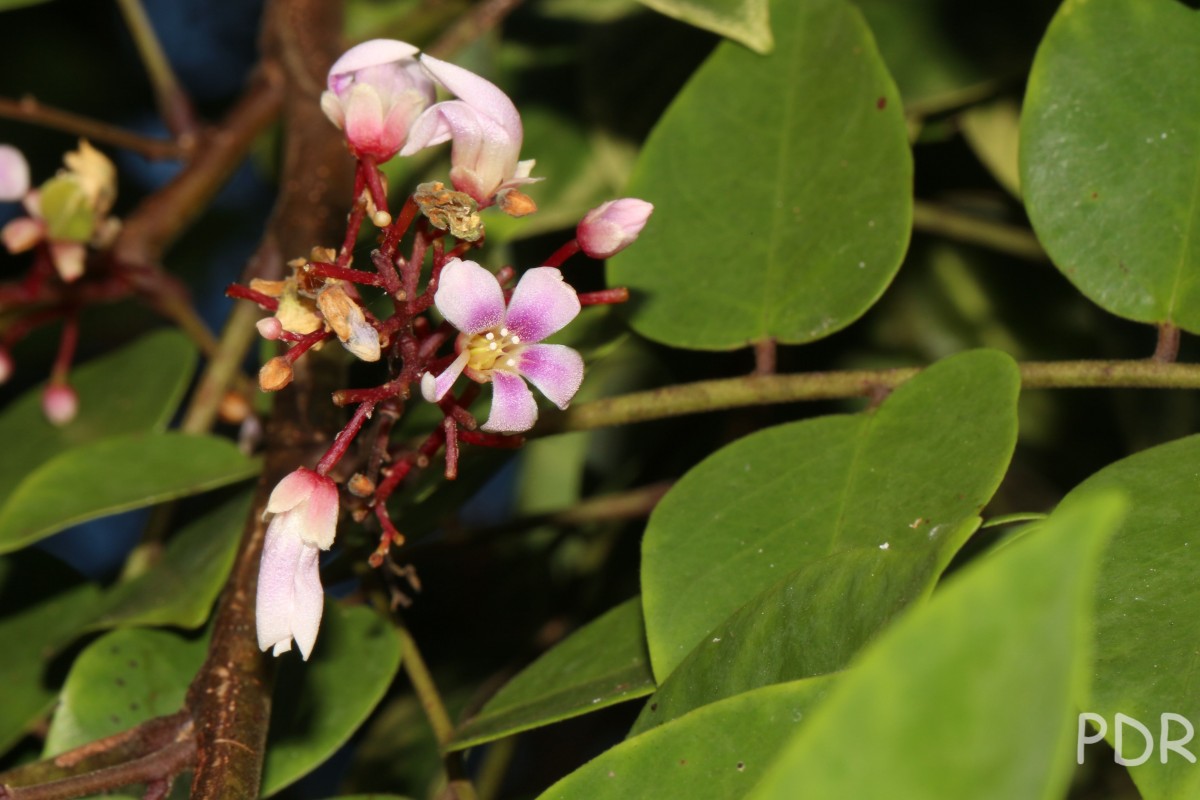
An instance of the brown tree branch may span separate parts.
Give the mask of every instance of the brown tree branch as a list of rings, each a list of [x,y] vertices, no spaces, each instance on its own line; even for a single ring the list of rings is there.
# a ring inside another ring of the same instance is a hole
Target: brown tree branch
[[[138,153],[151,160],[184,159],[190,154],[190,149],[176,142],[144,136],[85,116],[44,105],[30,95],[17,100],[0,97],[0,117],[11,119],[58,130],[87,139],[95,143],[106,144]]]

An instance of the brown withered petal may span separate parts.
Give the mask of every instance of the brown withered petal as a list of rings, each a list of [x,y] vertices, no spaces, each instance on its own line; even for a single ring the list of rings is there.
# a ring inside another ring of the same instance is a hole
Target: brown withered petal
[[[277,391],[287,386],[293,380],[293,368],[283,357],[275,357],[264,364],[259,373],[259,386],[264,391]]]
[[[423,214],[428,218],[433,225],[441,230],[447,230],[458,239],[466,241],[477,241],[483,234],[484,229],[476,201],[466,193],[446,189],[443,183],[435,181],[420,184],[414,194],[414,198]]]

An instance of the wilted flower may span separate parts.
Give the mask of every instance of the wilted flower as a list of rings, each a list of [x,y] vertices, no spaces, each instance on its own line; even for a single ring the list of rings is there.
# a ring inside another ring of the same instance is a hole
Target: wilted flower
[[[108,216],[116,196],[116,172],[110,160],[85,140],[81,140],[79,149],[63,156],[66,168],[34,190],[26,193],[23,198],[29,216],[12,220],[0,232],[0,239],[11,253],[25,252],[45,240],[56,269],[63,280],[70,282],[79,278],[84,270],[87,246],[107,247],[119,231],[119,221]]]
[[[450,180],[456,189],[468,194],[482,205],[489,205],[497,195],[517,186],[537,180],[529,177],[535,161],[518,161],[523,138],[523,130],[519,113],[510,99],[495,85],[465,69],[422,54],[419,62],[437,82],[459,98],[430,106],[414,123],[401,155],[411,155],[424,148],[452,140]]]
[[[288,651],[294,640],[304,659],[308,659],[314,645],[322,616],[324,595],[319,574],[319,553],[331,546],[335,536],[338,512],[338,490],[332,480],[308,469],[300,468],[283,478],[269,496],[266,513],[274,515],[267,528],[259,573],[256,606],[257,636],[260,649],[273,648],[273,656]]]
[[[581,384],[584,368],[580,354],[564,345],[537,344],[575,319],[581,308],[575,290],[563,281],[560,270],[548,267],[531,268],[522,276],[506,307],[503,291],[493,275],[475,262],[452,259],[443,269],[434,301],[440,311],[461,333],[456,342],[457,358],[437,377],[427,372],[422,378],[422,393],[428,401],[441,400],[461,373],[478,382],[493,384],[493,398],[490,415],[482,428],[487,431],[514,433],[530,429],[538,417],[536,402],[524,380],[528,380],[561,409],[565,409]]]
[[[414,58],[419,51],[416,47],[396,40],[378,39],[360,44],[350,49],[335,62],[327,77],[328,90],[321,95],[321,107],[329,119],[344,131],[351,151],[356,157],[368,158],[379,164],[392,158],[404,144],[412,122],[435,100],[435,87]]]
[[[635,241],[646,223],[654,208],[651,203],[637,198],[624,198],[606,202],[586,214],[577,226],[576,237],[582,251],[591,258],[600,259],[608,258],[624,249]]]

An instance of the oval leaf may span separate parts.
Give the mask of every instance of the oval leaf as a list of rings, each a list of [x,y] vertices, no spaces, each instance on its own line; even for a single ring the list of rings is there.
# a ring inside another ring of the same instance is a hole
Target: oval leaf
[[[174,633],[141,629],[125,629],[111,632],[99,638],[82,651],[71,666],[46,738],[43,757],[47,758],[125,730],[154,717],[172,714],[182,709],[188,686],[205,658],[207,638],[188,640]]]
[[[974,800],[1063,797],[1073,768],[1074,703],[1086,680],[1091,641],[1089,616],[1102,550],[1118,522],[1124,504],[1111,494],[1069,513],[1054,516],[1036,532],[990,555],[955,578],[927,604],[908,614],[875,643],[841,679],[749,797],[758,800],[804,797],[853,798],[970,798]]]
[[[217,437],[163,433],[112,437],[64,452],[26,477],[0,509],[0,553],[18,549],[78,522],[202,492],[248,478],[258,473],[260,463],[243,455],[232,442]]]
[[[41,386],[25,393],[0,414],[0,441],[4,442],[5,457],[0,460],[0,507],[21,481],[43,463],[68,450],[106,437],[132,433],[164,430],[182,397],[195,366],[197,350],[181,333],[169,331],[146,336],[114,353],[92,361],[72,371],[71,384],[79,396],[79,412],[72,422],[60,428],[50,424],[41,410]]]
[[[1071,508],[1097,493],[1118,489],[1131,499],[1130,509],[1105,556],[1096,598],[1096,654],[1092,690],[1082,710],[1103,715],[1108,726],[1108,741],[1114,742],[1116,713],[1122,713],[1143,722],[1158,738],[1162,713],[1174,713],[1186,717],[1194,726],[1200,722],[1200,703],[1192,676],[1200,669],[1200,585],[1195,578],[1200,572],[1200,506],[1195,501],[1197,465],[1200,461],[1200,437],[1194,436],[1147,450],[1113,464],[1085,481],[1063,500],[1062,509]],[[1132,777],[1146,800],[1200,796],[1200,771],[1182,756],[1164,751],[1165,764],[1156,751],[1144,764],[1129,767]],[[1140,755],[1144,740],[1127,727],[1123,755],[1132,761]],[[1178,722],[1170,730],[1171,736],[1182,738]],[[1085,753],[1085,759],[1106,758],[1107,754]],[[1194,753],[1194,742],[1186,747]]]
[[[927,552],[854,548],[811,562],[746,604],[710,632],[667,679],[643,709],[630,735],[635,735],[708,703],[766,685],[836,672],[846,667],[853,656],[911,602],[927,596],[950,557],[978,526],[978,518],[972,518],[944,538],[944,548]]]
[[[827,677],[765,687],[704,707],[648,733],[623,742],[561,780],[541,796],[541,800],[594,800],[660,797],[700,800],[742,797],[761,778],[767,765],[828,691],[832,680]]]
[[[773,45],[769,16],[769,0],[640,0],[641,3],[665,15],[713,32],[741,43],[759,53],[769,53]]]
[[[765,58],[728,43],[719,46],[666,111],[642,152],[629,193],[653,201],[657,210],[636,244],[610,261],[610,284],[628,286],[633,294],[631,322],[640,333],[670,345],[703,349],[730,349],[769,338],[792,344],[816,340],[852,323],[876,301],[896,273],[907,246],[911,225],[912,164],[900,101],[862,17],[844,0],[776,3],[777,48]]]
[[[694,467],[662,500],[650,518],[643,544],[642,584],[649,648],[655,676],[661,683],[705,635],[740,607],[792,571],[834,553],[860,546],[934,555],[944,564],[960,543],[952,535],[964,521],[976,516],[995,490],[1009,462],[1017,433],[1016,403],[1020,379],[1014,362],[1001,352],[980,350],[962,354],[935,364],[893,393],[877,410],[853,416],[832,416],[770,428],[734,443]]]
[[[326,602],[319,640],[308,663],[294,657],[284,659],[280,669],[274,699],[262,780],[262,797],[274,794],[319,766],[350,738],[382,698],[400,666],[402,650],[400,640],[387,620],[365,606],[345,608]]]
[[[1136,321],[1171,324],[1200,333],[1200,117],[1200,81],[1196,80],[1196,65],[1200,63],[1200,13],[1177,0],[1067,0],[1056,15],[1038,51],[1030,77],[1021,122],[1022,185],[1029,215],[1037,234],[1056,266],[1087,297],[1112,313]]]
[[[460,749],[507,736],[525,730],[565,719],[649,694],[655,686],[649,666],[640,598],[632,598],[581,628],[543,655],[506,685],[470,720],[457,733],[449,749]]]
[[[186,526],[169,541],[161,559],[148,571],[134,578],[120,582],[107,591],[99,603],[98,616],[90,627],[105,628],[117,625],[144,626],[174,626],[196,628],[204,624],[231,568],[250,507],[251,495],[243,492]]]

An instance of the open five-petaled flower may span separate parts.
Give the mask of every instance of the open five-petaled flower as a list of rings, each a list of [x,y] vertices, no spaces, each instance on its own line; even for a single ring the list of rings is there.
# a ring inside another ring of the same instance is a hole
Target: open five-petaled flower
[[[584,368],[580,354],[568,346],[539,343],[569,323],[581,310],[576,291],[563,281],[559,269],[539,266],[524,273],[506,306],[504,293],[493,274],[474,262],[452,259],[442,270],[434,302],[445,318],[461,332],[456,342],[457,358],[437,377],[427,372],[422,379],[422,393],[428,401],[440,401],[463,371],[473,380],[494,385],[491,413],[482,430],[503,433],[516,433],[530,429],[537,418],[537,405],[524,380],[528,380],[561,409],[565,409],[581,384]]]

